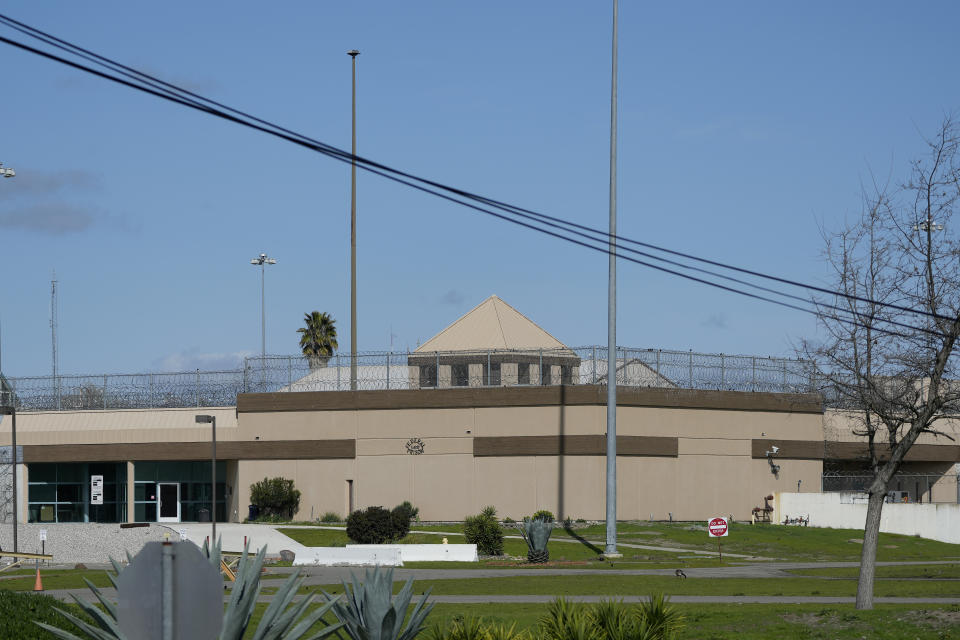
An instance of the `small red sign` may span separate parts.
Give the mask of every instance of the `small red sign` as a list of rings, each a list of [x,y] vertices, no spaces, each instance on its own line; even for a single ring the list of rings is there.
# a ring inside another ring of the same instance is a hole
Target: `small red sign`
[[[710,520],[708,524],[708,532],[710,537],[724,537],[728,535],[728,522],[726,518],[722,517],[715,517]]]

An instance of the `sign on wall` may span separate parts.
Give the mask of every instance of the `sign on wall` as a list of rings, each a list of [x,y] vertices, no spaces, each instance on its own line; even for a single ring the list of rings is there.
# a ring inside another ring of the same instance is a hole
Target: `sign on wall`
[[[91,486],[90,497],[92,505],[103,505],[103,475],[91,475]]]

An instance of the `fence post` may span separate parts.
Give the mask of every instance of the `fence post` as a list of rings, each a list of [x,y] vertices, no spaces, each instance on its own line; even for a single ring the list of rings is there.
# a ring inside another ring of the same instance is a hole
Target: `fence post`
[[[720,387],[722,391],[725,387],[725,357],[721,352],[720,356],[720,360],[721,366],[720,365],[721,381]]]
[[[340,391],[341,381],[341,358],[339,352],[337,355],[337,390]]]
[[[539,376],[539,382],[541,386],[544,385],[543,366],[543,359],[542,348],[539,351],[539,369],[540,367]]]
[[[752,363],[752,373],[751,390],[756,392],[756,357],[752,355],[751,359]]]
[[[656,360],[656,373],[658,377],[659,378],[660,376],[660,367],[661,349],[657,349]],[[659,384],[659,380],[657,381]]]
[[[787,360],[783,360],[783,385],[782,392],[787,392],[787,377],[788,371],[787,364]]]
[[[693,373],[693,355],[692,350],[689,353],[689,388],[692,389],[694,388]]]
[[[107,409],[107,376],[106,373],[103,377],[104,381],[103,388],[103,409]]]
[[[288,391],[292,389],[292,357],[288,356],[287,358],[288,362]]]
[[[597,347],[594,345],[592,348],[592,376],[593,374],[592,382],[594,385],[598,383],[597,368]]]
[[[196,373],[195,395],[196,401],[196,407],[200,407],[199,387],[200,385],[200,370],[201,369],[197,368]]]
[[[389,352],[387,353],[386,370],[386,389],[389,390],[390,388],[390,359],[391,353]]]

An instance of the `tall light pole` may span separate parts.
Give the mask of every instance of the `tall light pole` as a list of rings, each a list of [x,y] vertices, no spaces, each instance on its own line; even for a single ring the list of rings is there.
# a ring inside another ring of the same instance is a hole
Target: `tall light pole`
[[[268,257],[265,253],[261,253],[257,258],[251,259],[250,264],[261,266],[261,309],[262,357],[264,362],[261,362],[261,367],[265,366],[265,358],[266,353],[265,344],[265,265],[269,264],[272,265],[277,263],[276,259]]]
[[[617,479],[616,474],[616,419],[617,397],[616,322],[616,208],[617,128],[617,50],[618,0],[613,0],[612,67],[610,154],[609,217],[608,319],[607,408],[606,511],[606,544],[604,556],[618,556],[617,547],[616,520]]]
[[[11,415],[11,436],[12,498],[13,528],[13,552],[18,553],[18,520],[19,516],[18,511],[17,488],[17,455],[16,432],[16,410],[13,404],[13,398],[11,393],[10,405],[0,404],[0,415]]]
[[[216,542],[216,441],[216,420],[214,415],[196,415],[195,419],[197,423],[210,423],[212,426],[212,447],[211,458],[212,462],[211,483],[211,512],[212,534],[210,549]]]
[[[354,49],[347,52],[352,60],[352,141],[351,152],[352,156],[351,165],[351,353],[350,376],[350,389],[354,392],[357,388],[357,321],[356,298],[356,159],[356,58],[360,52]]]

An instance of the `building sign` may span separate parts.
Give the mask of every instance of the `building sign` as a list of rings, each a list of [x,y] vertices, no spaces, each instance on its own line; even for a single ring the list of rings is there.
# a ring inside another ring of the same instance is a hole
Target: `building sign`
[[[90,503],[93,505],[103,505],[103,475],[92,475],[91,480]]]

